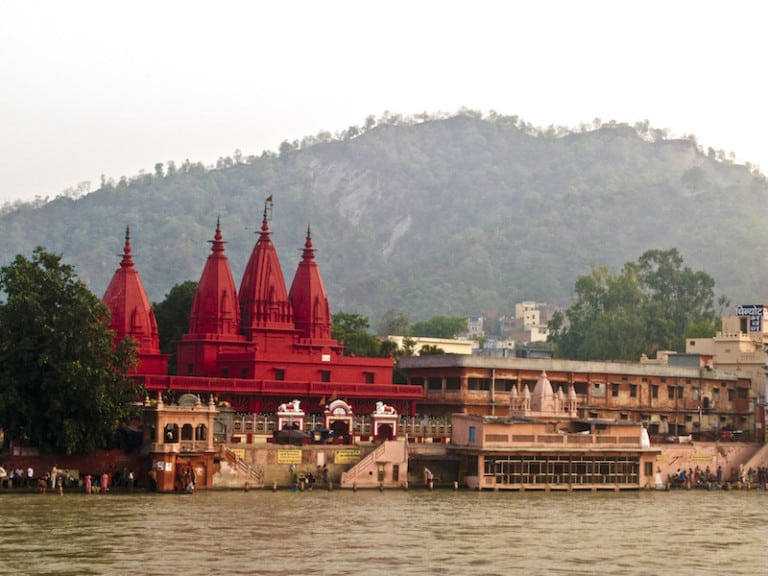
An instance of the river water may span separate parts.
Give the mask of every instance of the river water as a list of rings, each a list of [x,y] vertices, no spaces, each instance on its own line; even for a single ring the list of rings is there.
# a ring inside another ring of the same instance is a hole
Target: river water
[[[130,494],[0,494],[0,574],[120,575],[125,574],[168,575],[232,574],[285,575],[471,575],[588,575],[768,575],[768,493],[759,491],[708,492],[704,491],[563,493],[435,491],[316,491],[306,492],[255,490],[248,492],[199,492],[189,495]]]

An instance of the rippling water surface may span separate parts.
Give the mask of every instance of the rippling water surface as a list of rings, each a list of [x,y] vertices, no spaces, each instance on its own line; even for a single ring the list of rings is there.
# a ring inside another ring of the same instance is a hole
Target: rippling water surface
[[[612,493],[490,493],[439,491],[319,491],[296,493],[287,491],[201,492],[189,495],[0,494],[0,574],[111,574],[183,575],[216,574],[302,575],[333,574],[368,575],[451,574],[506,575],[667,574],[674,576],[718,574],[756,576],[768,574],[768,495],[764,492],[713,492],[695,491]]]

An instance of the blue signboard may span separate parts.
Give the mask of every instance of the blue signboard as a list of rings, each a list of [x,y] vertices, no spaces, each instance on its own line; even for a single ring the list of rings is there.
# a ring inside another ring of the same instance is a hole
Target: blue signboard
[[[738,305],[736,308],[736,312],[739,317],[744,316],[749,317],[749,332],[762,332],[762,318],[764,309],[764,305]]]

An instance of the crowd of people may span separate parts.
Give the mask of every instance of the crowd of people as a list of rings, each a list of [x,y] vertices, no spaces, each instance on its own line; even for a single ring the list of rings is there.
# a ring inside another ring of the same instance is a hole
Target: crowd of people
[[[720,465],[713,471],[708,465],[704,468],[699,467],[684,469],[679,469],[674,473],[668,475],[667,488],[696,488],[712,490],[719,489],[757,489],[766,490],[768,483],[768,467],[747,468],[742,464],[738,469],[733,466],[727,474]]]
[[[13,489],[11,488],[34,489],[44,494],[50,490],[62,494],[65,489],[84,489],[87,494],[107,492],[114,486],[118,486],[132,490],[135,486],[135,478],[133,472],[126,469],[112,473],[105,471],[99,474],[81,474],[76,471],[60,469],[55,465],[50,470],[40,474],[36,474],[32,466],[24,467],[8,465],[8,469],[0,465],[0,488]]]

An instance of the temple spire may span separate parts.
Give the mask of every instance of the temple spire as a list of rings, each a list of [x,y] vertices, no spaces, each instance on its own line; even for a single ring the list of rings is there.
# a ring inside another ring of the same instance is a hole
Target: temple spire
[[[228,260],[225,254],[224,242],[221,230],[220,220],[217,216],[216,228],[211,245],[211,250],[199,281],[190,313],[190,323],[189,334],[223,334],[234,335],[239,333],[239,308],[237,298],[237,293]]]
[[[265,201],[262,225],[257,243],[254,247],[242,278],[239,295],[241,318],[241,330],[247,336],[251,337],[254,330],[269,328],[293,329],[293,316],[279,260],[274,246],[271,241],[268,221],[271,216],[272,196]]]
[[[120,267],[115,272],[105,292],[103,300],[110,312],[110,328],[115,334],[115,343],[128,337],[135,342],[142,369],[145,373],[165,374],[168,359],[160,353],[158,328],[154,314],[139,274],[132,261],[129,227],[126,227],[124,246]]]
[[[327,341],[331,339],[331,317],[327,297],[317,263],[314,257],[314,251],[311,235],[311,229],[308,224],[306,238],[302,254],[302,260],[299,264],[290,291],[289,296],[293,310],[294,321],[296,328],[301,331],[302,338]]]

